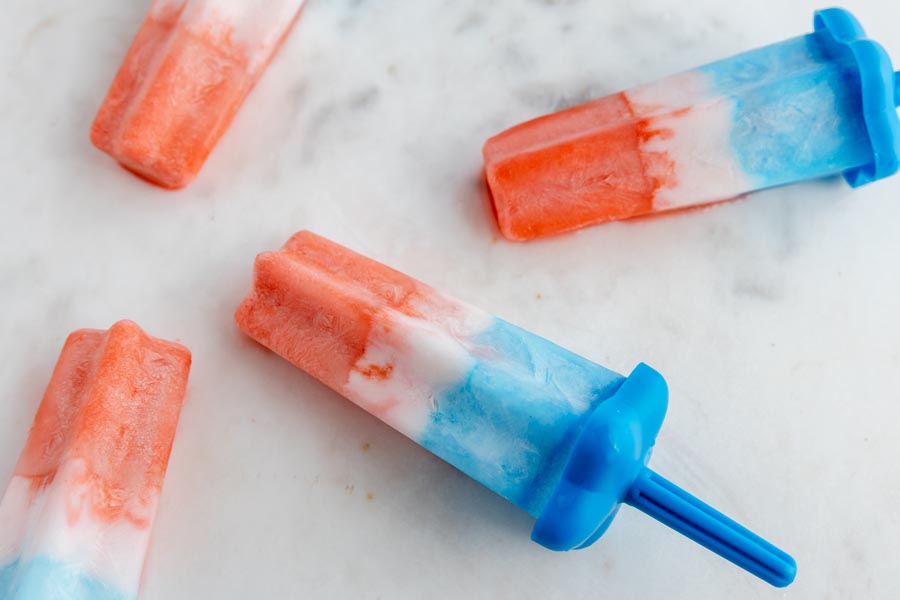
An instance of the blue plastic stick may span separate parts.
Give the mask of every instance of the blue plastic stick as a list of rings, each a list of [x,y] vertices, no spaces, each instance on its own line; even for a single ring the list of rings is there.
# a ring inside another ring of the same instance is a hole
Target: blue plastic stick
[[[654,472],[645,467],[635,480],[626,497],[625,502],[751,573],[777,587],[784,587],[793,581],[796,573],[796,562],[787,554]]]
[[[610,398],[600,403],[582,428],[557,487],[536,521],[532,536],[535,541],[553,550],[568,550],[590,546],[600,538],[613,521],[622,502],[631,505],[774,586],[783,587],[792,583],[796,573],[796,563],[790,556],[650,470],[646,465],[665,416],[668,394],[666,383],[660,374],[645,364],[639,364]]]

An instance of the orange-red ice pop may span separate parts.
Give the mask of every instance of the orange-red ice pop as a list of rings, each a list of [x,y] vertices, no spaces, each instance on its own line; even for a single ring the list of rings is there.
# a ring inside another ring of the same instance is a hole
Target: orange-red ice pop
[[[245,98],[261,75],[300,12],[304,0],[154,0],[95,119],[91,131],[91,142],[139,176],[166,188],[182,188],[196,176],[211,151],[225,131]]]

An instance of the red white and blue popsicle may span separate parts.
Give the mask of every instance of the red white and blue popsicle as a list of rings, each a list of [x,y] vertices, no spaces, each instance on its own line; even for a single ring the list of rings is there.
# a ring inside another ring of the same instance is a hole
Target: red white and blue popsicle
[[[622,502],[631,504],[769,582],[783,587],[793,580],[796,565],[788,555],[645,468],[668,402],[665,381],[652,369],[642,364],[627,378],[389,268],[309,232],[299,232],[279,251],[257,256],[253,288],[236,312],[236,324],[249,335],[413,440],[537,518],[532,538],[548,547],[562,551],[591,544],[605,531]]]
[[[501,231],[508,239],[527,240],[599,223],[713,203],[764,188],[841,173],[853,187],[892,175],[900,165],[900,127],[895,106],[900,105],[900,83],[882,46],[866,38],[858,21],[844,9],[827,9],[815,14],[815,32],[751,51],[512,127],[487,141],[484,147],[485,172]]]
[[[183,399],[191,361],[189,350],[177,344],[149,337],[134,323],[122,320],[107,331],[79,330],[67,339],[6,492],[0,503],[0,597],[4,600],[135,600]]]

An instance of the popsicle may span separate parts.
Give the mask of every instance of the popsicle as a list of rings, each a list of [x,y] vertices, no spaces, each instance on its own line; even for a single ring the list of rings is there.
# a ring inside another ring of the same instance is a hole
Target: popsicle
[[[139,176],[166,188],[182,188],[196,176],[211,151],[225,131],[247,95],[260,77],[299,14],[304,0],[154,0],[95,119],[91,131],[92,143]]]
[[[114,324],[108,331],[80,330],[71,334],[65,343],[0,506],[0,597],[4,600],[127,600],[137,598],[138,586],[178,420],[191,360],[189,350],[177,344],[149,337],[135,323],[124,321]]]
[[[309,232],[294,235],[280,251],[263,253],[256,258],[253,287],[234,315],[238,326],[250,336],[413,440],[537,518],[532,538],[550,549],[565,550],[589,546],[605,531],[622,502],[635,506],[776,586],[792,582],[796,566],[788,555],[671,484],[645,466],[667,407],[667,387],[659,373],[641,364],[627,378],[374,261]]]
[[[829,9],[815,12],[813,33],[754,50],[517,125],[486,141],[483,150],[486,177],[501,233],[510,240],[528,240],[605,222],[718,202],[764,188],[841,173],[853,188],[894,174],[900,164],[900,127],[895,106],[900,105],[900,78],[883,48],[867,38],[858,21],[844,9]]]

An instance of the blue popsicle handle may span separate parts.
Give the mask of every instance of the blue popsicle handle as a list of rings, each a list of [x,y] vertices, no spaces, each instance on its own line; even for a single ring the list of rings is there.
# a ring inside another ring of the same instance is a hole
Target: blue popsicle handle
[[[796,563],[792,557],[686,492],[648,468],[644,468],[635,480],[625,499],[627,503],[776,587],[784,587],[792,582],[796,573]]]

